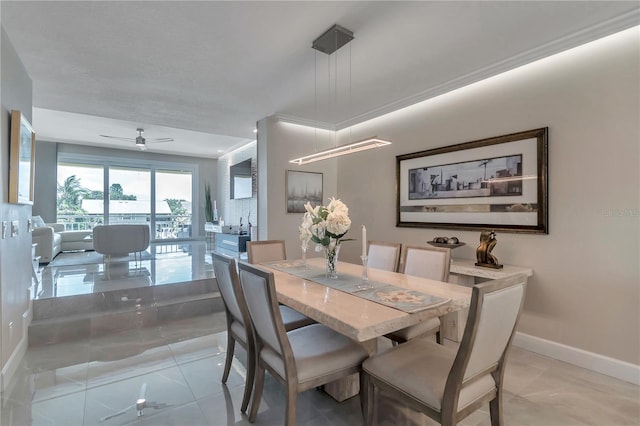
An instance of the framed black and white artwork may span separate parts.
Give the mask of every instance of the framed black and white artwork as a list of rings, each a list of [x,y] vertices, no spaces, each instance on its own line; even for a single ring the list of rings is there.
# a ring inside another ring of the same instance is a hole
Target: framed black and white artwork
[[[305,213],[304,205],[309,201],[312,206],[321,205],[323,198],[323,173],[287,170],[286,181],[286,202],[287,213]]]

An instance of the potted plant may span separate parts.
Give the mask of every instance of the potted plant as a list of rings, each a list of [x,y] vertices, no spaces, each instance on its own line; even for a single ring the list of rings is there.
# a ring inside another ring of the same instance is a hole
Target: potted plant
[[[209,184],[205,182],[205,219],[206,221],[205,226],[205,230],[211,229],[216,219],[216,214],[214,214],[215,210],[216,210],[212,203],[211,194],[211,189]]]

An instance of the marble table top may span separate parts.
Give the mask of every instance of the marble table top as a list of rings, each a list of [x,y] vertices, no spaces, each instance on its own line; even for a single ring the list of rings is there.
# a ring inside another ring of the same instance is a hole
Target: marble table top
[[[280,302],[293,308],[315,320],[359,342],[365,342],[426,320],[469,307],[471,296],[471,288],[392,272],[369,268],[369,280],[388,283],[398,287],[422,292],[450,300],[449,302],[430,309],[409,313],[368,300],[294,275],[271,268],[265,265],[260,266],[274,273],[277,294]],[[361,276],[363,266],[339,261],[337,267],[338,274]],[[307,259],[308,264],[319,267],[324,265],[324,258]]]

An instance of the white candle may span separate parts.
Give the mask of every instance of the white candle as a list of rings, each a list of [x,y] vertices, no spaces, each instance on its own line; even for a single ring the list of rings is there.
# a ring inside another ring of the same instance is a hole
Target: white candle
[[[362,226],[362,256],[367,256],[367,243],[366,228],[363,224]]]

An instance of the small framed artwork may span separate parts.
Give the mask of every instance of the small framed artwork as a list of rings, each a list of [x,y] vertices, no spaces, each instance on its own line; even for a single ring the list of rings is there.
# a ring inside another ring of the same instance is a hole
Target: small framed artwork
[[[402,155],[396,157],[397,207],[397,226],[476,230],[480,229],[527,233],[548,233],[548,158],[548,128],[541,128],[522,132]]]
[[[323,173],[287,170],[286,179],[286,195],[287,213],[305,213],[304,205],[309,201],[312,206],[321,205],[323,198]]]
[[[29,122],[19,110],[12,110],[11,114],[10,135],[9,172],[9,202],[17,204],[33,204],[34,194],[34,176],[35,134]]]

